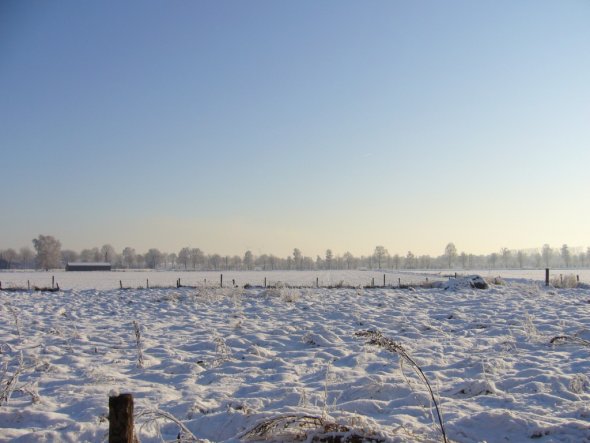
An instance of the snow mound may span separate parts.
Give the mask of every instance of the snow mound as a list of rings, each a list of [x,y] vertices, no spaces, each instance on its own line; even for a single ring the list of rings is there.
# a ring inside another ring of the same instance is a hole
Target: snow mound
[[[439,287],[445,290],[452,290],[454,291],[464,289],[488,289],[489,286],[485,280],[481,276],[477,275],[471,275],[467,276],[454,279],[450,279],[449,281],[441,283]]]

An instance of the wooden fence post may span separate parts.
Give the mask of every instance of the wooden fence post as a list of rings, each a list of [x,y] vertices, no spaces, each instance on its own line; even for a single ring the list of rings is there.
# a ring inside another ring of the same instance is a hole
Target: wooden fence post
[[[386,285],[386,276],[387,275],[383,274],[383,287],[387,286]]]
[[[220,287],[223,288],[223,274],[220,274]]]
[[[109,443],[134,443],[134,434],[133,413],[134,407],[132,394],[127,393],[109,397]]]
[[[549,286],[549,268],[546,268],[545,271],[545,285],[548,286]]]
[[[122,280],[120,280],[120,289],[123,289]]]
[[[56,277],[52,276],[52,289],[54,289],[55,285],[55,278]]]
[[[149,279],[146,279],[146,289],[149,289]]]
[[[319,288],[319,277],[316,277],[316,287]]]
[[[267,279],[265,276],[264,281],[264,286],[266,289],[267,285]]]

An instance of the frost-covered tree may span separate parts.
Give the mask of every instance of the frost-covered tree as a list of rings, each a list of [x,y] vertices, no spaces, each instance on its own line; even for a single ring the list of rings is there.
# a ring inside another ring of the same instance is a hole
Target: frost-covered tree
[[[130,268],[134,266],[136,262],[136,252],[134,248],[130,247],[125,247],[122,252],[122,260],[125,267]]]
[[[0,257],[5,260],[7,268],[11,270],[12,266],[17,259],[18,258],[18,254],[14,249],[10,248],[1,252]]]
[[[32,262],[34,257],[34,254],[32,250],[28,247],[22,247],[19,251],[20,261],[21,259],[21,264],[23,268],[30,268]]]
[[[215,270],[219,270],[220,268],[221,263],[222,259],[220,255],[218,254],[213,254],[209,256],[209,262],[211,267]]]
[[[382,261],[386,259],[386,258],[389,254],[386,248],[380,245],[375,247],[374,253],[374,257],[378,264],[378,268],[381,269],[381,265]]]
[[[191,257],[190,248],[186,247],[184,247],[179,251],[178,256],[178,261],[184,265],[185,270],[186,270]]]
[[[175,269],[177,261],[177,257],[176,253],[170,253],[168,256],[168,260],[170,263],[171,268]]]
[[[457,255],[457,249],[453,242],[449,242],[445,248],[444,256],[446,257],[447,265],[448,263],[448,268],[452,268],[453,262]]]
[[[145,261],[147,266],[151,269],[155,269],[159,266],[162,261],[162,254],[159,250],[155,248],[152,248],[148,250],[148,251],[145,255]]]
[[[571,260],[571,256],[568,245],[567,244],[563,244],[561,248],[561,256],[563,260],[566,267],[567,268],[571,267],[570,266]]]
[[[117,254],[113,246],[109,244],[106,244],[101,247],[101,261],[112,263],[116,262],[116,258]]]
[[[508,268],[508,264],[511,256],[511,252],[508,248],[504,247],[503,247],[500,252],[501,252],[501,255],[504,268]]]
[[[243,262],[247,270],[252,270],[253,268],[254,261],[254,257],[253,253],[249,250],[247,250],[244,255]]]
[[[61,252],[61,261],[66,264],[68,263],[75,262],[78,260],[78,256],[79,256],[77,252],[72,250],[64,250],[62,251]]]
[[[205,254],[198,248],[192,248],[190,251],[190,258],[193,268],[194,269],[203,267],[205,263]],[[221,256],[219,259],[219,263],[216,268],[217,269],[221,263]]]
[[[354,259],[354,256],[348,251],[344,254],[343,258],[345,261],[347,268],[347,269],[351,269],[352,264]]]
[[[294,248],[293,253],[293,259],[295,264],[295,268],[297,269],[301,269],[302,254],[299,248]]]
[[[408,269],[414,269],[416,266],[416,259],[414,254],[410,251],[408,251],[408,252],[405,259],[405,267]]]
[[[325,258],[326,268],[330,270],[332,269],[333,254],[331,249],[327,249],[325,254]]]
[[[43,269],[48,270],[52,268],[56,268],[60,266],[61,253],[61,243],[54,237],[50,235],[39,235],[37,238],[32,240],[35,251],[36,250],[37,254],[35,259],[37,267]]]

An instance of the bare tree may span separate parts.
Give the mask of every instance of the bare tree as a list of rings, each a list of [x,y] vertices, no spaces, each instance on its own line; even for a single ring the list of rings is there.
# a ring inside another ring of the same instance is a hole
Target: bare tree
[[[203,266],[205,259],[205,254],[198,248],[194,248],[190,250],[190,259],[194,270],[195,268]],[[221,258],[220,256],[219,263],[216,267],[216,269],[218,268],[221,263]]]
[[[377,261],[378,265],[378,268],[381,269],[381,264],[382,262],[389,254],[386,248],[382,246],[376,246],[374,252],[374,257]]]
[[[511,253],[509,249],[505,247],[504,246],[501,250],[501,254],[504,268],[506,268],[508,267],[508,263],[511,256]]]
[[[64,264],[75,262],[78,260],[78,253],[72,250],[65,250],[61,251],[61,259]]]
[[[29,268],[31,264],[34,257],[34,254],[32,250],[28,247],[21,247],[19,251],[20,258],[22,265],[22,267],[27,268]]]
[[[32,240],[35,249],[37,253],[35,260],[38,268],[48,270],[52,268],[56,268],[60,266],[61,250],[61,243],[54,237],[50,235],[39,235],[37,238]]]
[[[561,248],[561,256],[563,260],[566,267],[567,268],[571,267],[570,266],[571,260],[571,256],[568,245],[567,244],[563,244]]]
[[[191,257],[190,248],[188,247],[184,247],[179,251],[178,256],[178,261],[184,265],[185,270],[186,270]]]
[[[414,269],[416,266],[416,258],[414,254],[410,251],[408,251],[408,252],[405,259],[405,267],[408,269]]]
[[[449,269],[452,268],[453,262],[457,255],[457,249],[453,242],[449,242],[445,248],[445,255],[448,265]]]
[[[106,244],[102,246],[101,251],[101,261],[113,263],[115,260],[117,255],[115,250],[113,246],[109,244]]]
[[[222,258],[221,257],[219,254],[214,254],[209,256],[209,262],[210,264],[214,270],[219,270],[221,263]]]
[[[10,248],[2,252],[2,255],[1,253],[2,258],[6,261],[7,269],[11,269],[13,264],[16,260],[18,258],[18,254],[17,253],[14,249]]]
[[[294,248],[293,253],[293,257],[295,264],[296,269],[301,269],[302,263],[302,254],[301,252],[298,248]]]
[[[246,251],[244,255],[243,262],[246,267],[247,270],[252,270],[254,261],[254,257],[252,252],[249,250],[247,251]]]
[[[343,257],[346,263],[347,267],[347,269],[350,269],[354,259],[354,257],[348,250],[344,255]]]
[[[333,253],[331,249],[327,249],[325,255],[325,261],[327,269],[331,270],[332,269]]]
[[[122,252],[122,257],[124,265],[128,268],[132,267],[135,265],[136,259],[136,252],[134,248],[129,247],[125,247]]]
[[[161,262],[162,260],[162,254],[159,250],[155,248],[152,248],[148,250],[148,251],[145,255],[145,259],[147,266],[151,269],[156,269]]]

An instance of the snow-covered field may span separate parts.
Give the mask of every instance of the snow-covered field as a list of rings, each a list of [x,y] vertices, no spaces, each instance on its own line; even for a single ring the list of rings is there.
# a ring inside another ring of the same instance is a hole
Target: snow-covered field
[[[145,287],[148,282],[150,286],[175,286],[177,279],[181,278],[181,284],[188,286],[219,286],[222,273],[224,282],[227,286],[234,281],[237,286],[252,285],[264,285],[265,278],[269,286],[279,283],[290,285],[315,286],[317,282],[321,286],[334,286],[340,284],[355,286],[367,286],[373,284],[382,286],[384,273],[386,278],[386,285],[403,285],[424,283],[427,278],[431,281],[436,280],[447,280],[455,271],[421,270],[411,271],[407,270],[363,271],[359,270],[341,271],[208,271],[123,271],[101,272],[68,272],[58,270],[49,272],[39,271],[0,271],[0,281],[3,288],[18,287],[27,287],[27,282],[33,287],[51,287],[52,276],[62,289],[98,289],[105,290],[119,288],[121,283],[124,287]],[[545,270],[499,270],[479,270],[457,271],[460,274],[477,274],[486,277],[498,277],[528,280],[544,281]],[[581,282],[590,283],[590,269],[551,270],[551,278],[561,275],[578,275]]]
[[[198,438],[214,442],[255,441],[252,429],[262,421],[287,415],[310,415],[392,442],[442,441],[428,392],[408,363],[400,364],[400,356],[370,343],[357,333],[374,329],[403,346],[433,384],[450,442],[590,441],[590,309],[590,289],[548,289],[538,283],[512,280],[484,291],[453,285],[448,289],[277,289],[201,288],[117,290],[116,285],[104,284],[105,289],[73,289],[55,293],[0,291],[0,441],[99,442],[107,440],[108,395],[114,391],[134,393],[136,404],[136,429],[141,442],[177,441],[180,423]],[[281,426],[258,439],[290,440]],[[309,428],[308,442],[317,429]]]
[[[136,288],[149,286],[175,286],[177,279],[181,278],[181,284],[187,286],[220,286],[222,274],[226,286],[231,285],[233,280],[237,286],[251,285],[264,286],[265,278],[269,286],[279,284],[306,286],[333,286],[337,285],[364,286],[371,285],[374,279],[375,285],[383,285],[383,276],[386,275],[386,285],[392,285],[405,284],[424,282],[426,278],[433,279],[447,279],[441,277],[441,273],[376,271],[227,271],[122,271],[100,272],[67,272],[58,270],[49,272],[37,271],[17,272],[19,271],[0,272],[0,280],[4,288],[17,287],[27,287],[27,281],[32,286],[50,287],[54,276],[61,289],[113,289],[121,286]]]

